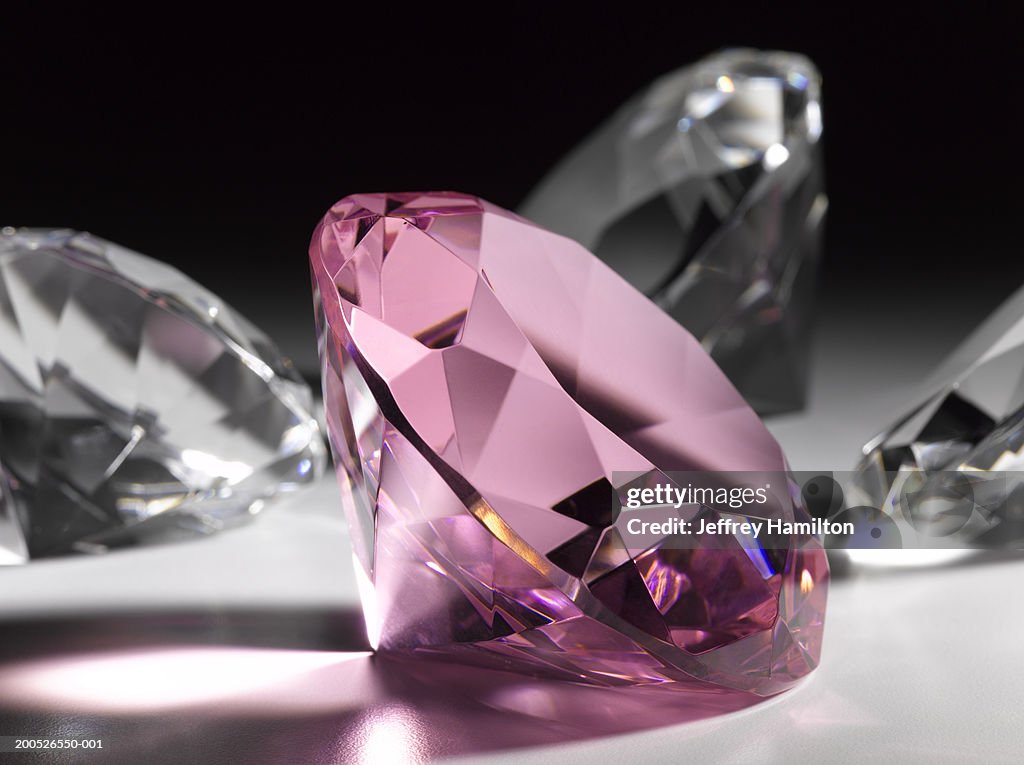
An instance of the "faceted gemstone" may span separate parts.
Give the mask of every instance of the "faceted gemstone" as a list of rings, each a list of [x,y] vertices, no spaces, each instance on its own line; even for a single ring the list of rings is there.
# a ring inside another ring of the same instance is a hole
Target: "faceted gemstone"
[[[20,524],[15,512],[10,484],[10,478],[0,464],[0,565],[6,565],[26,562],[28,554]]]
[[[89,235],[70,231],[4,229],[0,235],[0,459],[7,471],[17,513],[0,511],[0,543],[9,558],[40,557],[75,551],[100,551],[110,546],[208,532],[251,515],[274,492],[308,483],[322,467],[326,452],[310,409],[310,391],[267,339],[225,303],[171,267]]]
[[[580,241],[692,332],[755,409],[763,415],[801,408],[805,400],[808,330],[825,207],[819,138],[822,130],[818,72],[805,57],[788,53],[729,49],[662,77],[627,103],[551,171],[526,200],[520,211],[531,220]]]
[[[669,536],[643,549],[629,549],[616,527],[613,499],[628,474],[665,477],[668,470],[788,472],[780,447],[692,336],[581,246],[475,197],[452,193],[356,194],[331,208],[313,236],[310,252],[323,365],[325,406],[345,512],[350,522],[370,639],[380,650],[461,660],[608,685],[659,683],[701,692],[773,694],[790,686],[818,662],[828,574],[825,557],[815,538],[793,536],[783,549],[764,550],[729,535],[694,549],[672,549]],[[785,493],[784,517],[807,519],[803,507]]]
[[[958,347],[923,386],[907,414],[869,442],[851,482],[850,495],[854,502],[881,508],[918,531],[925,546],[945,546],[942,541],[979,546],[1020,546],[1024,541],[1024,447],[1024,289],[1018,290]]]

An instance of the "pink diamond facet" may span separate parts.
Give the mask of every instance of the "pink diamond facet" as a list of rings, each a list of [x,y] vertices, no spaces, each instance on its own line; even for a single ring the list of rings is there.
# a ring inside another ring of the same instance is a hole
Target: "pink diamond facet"
[[[828,574],[826,558],[814,537],[794,537],[786,549],[757,556],[733,537],[719,537],[709,548],[629,550],[613,524],[611,508],[617,475],[670,471],[787,471],[781,448],[692,336],[581,246],[477,198],[453,193],[356,194],[334,205],[316,230],[310,249],[323,367],[327,418],[372,639],[381,650],[445,657],[602,684],[670,684],[696,692],[778,693],[812,670],[819,659]],[[797,500],[786,509],[788,519],[807,519]]]

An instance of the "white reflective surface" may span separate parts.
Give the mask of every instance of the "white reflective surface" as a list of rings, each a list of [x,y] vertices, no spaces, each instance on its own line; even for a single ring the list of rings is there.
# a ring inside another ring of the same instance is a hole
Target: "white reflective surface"
[[[127,652],[128,663],[112,670],[103,656],[61,658],[68,664],[21,664],[17,673],[0,674],[0,702],[14,692],[45,709],[112,705],[122,712],[127,699],[162,715],[214,701],[251,716],[253,730],[260,731],[267,716],[295,719],[338,737],[323,753],[323,762],[418,762],[437,757],[467,763],[696,763],[951,762],[1019,762],[1024,754],[1024,669],[1019,638],[1024,632],[1024,559],[971,565],[961,561],[918,567],[859,566],[832,582],[822,665],[807,682],[789,694],[743,711],[694,722],[648,726],[609,735],[591,694],[572,695],[571,703],[542,685],[489,690],[459,729],[464,700],[439,712],[432,704],[432,682],[416,693],[394,691],[395,676],[374,674],[362,656],[248,648],[222,655],[214,648],[156,650],[163,659],[150,668],[143,652]],[[107,612],[113,610],[271,608],[352,609],[358,599],[346,534],[330,478],[308,492],[282,498],[250,526],[195,542],[87,558],[67,558],[0,570],[0,617]],[[954,342],[875,348],[873,366],[848,361],[876,337],[862,327],[852,337],[862,348],[852,347],[842,325],[826,322],[819,340],[814,394],[808,412],[771,423],[797,469],[850,469],[862,441],[900,405],[899,382],[909,385]],[[506,736],[499,747],[480,744],[480,726],[513,724],[536,736]],[[573,706],[585,717],[568,733],[549,721]],[[891,393],[878,396],[877,367],[893,360]],[[622,697],[621,713],[640,717],[634,698]],[[348,708],[345,725],[320,718]],[[224,684],[195,683],[196,678],[224,677]]]

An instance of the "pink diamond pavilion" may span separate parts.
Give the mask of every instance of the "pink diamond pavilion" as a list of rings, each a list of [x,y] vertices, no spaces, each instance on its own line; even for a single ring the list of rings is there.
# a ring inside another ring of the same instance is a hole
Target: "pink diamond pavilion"
[[[814,537],[795,538],[771,556],[727,535],[702,548],[676,549],[657,543],[643,550],[629,550],[612,518],[616,476],[622,472],[662,474],[667,471],[787,471],[781,448],[692,336],[581,246],[483,200],[458,193],[353,194],[333,206],[314,233],[310,249],[328,422],[371,640],[380,651],[450,659],[607,686],[656,684],[696,692],[774,694],[791,686],[814,668],[819,660],[828,575],[825,555]],[[798,500],[788,500],[788,518],[808,520]]]

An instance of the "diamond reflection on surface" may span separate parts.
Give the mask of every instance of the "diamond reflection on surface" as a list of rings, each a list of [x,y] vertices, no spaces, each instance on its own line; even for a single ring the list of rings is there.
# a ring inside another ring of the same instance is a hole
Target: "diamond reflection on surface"
[[[653,687],[609,688],[539,679],[492,669],[375,657],[362,650],[319,650],[312,645],[360,646],[356,616],[331,613],[141,615],[4,624],[6,653],[0,659],[0,724],[13,731],[30,724],[37,735],[74,732],[108,739],[112,762],[205,762],[228,750],[234,761],[251,763],[420,762],[439,757],[576,741],[703,720],[764,703],[757,695],[715,693],[701,699]],[[252,643],[232,645],[223,641],[235,638]],[[255,645],[282,640],[286,643],[277,647]]]
[[[171,647],[85,654],[26,662],[12,667],[0,667],[0,686],[7,698],[16,699],[23,706],[56,709],[84,709],[101,714],[153,714],[226,705],[236,712],[256,714],[272,705],[275,714],[317,709],[324,697],[282,693],[292,683],[306,675],[368,656],[368,653],[343,653],[212,646],[208,647]]]

